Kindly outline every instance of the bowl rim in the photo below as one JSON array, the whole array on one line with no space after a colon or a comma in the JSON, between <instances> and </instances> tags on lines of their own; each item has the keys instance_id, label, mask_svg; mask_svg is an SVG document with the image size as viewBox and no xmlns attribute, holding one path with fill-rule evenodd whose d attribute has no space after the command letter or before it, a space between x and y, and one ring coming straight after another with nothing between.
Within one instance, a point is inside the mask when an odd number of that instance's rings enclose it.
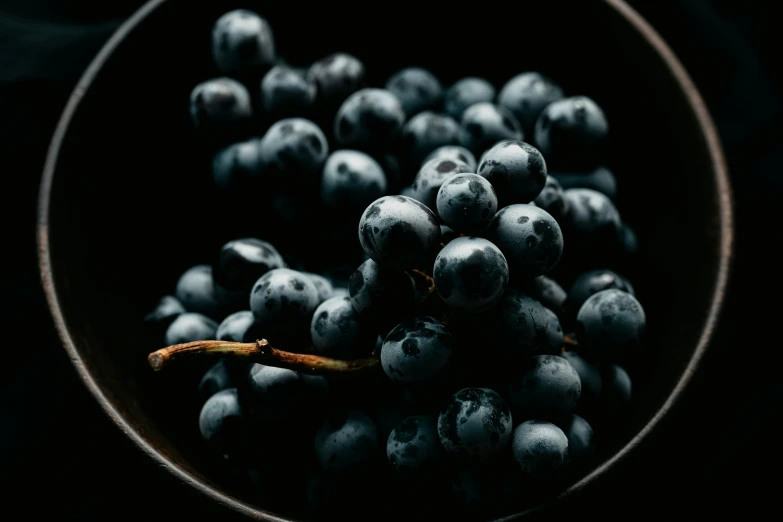
<instances>
[{"instance_id":1,"label":"bowl rim","mask_svg":"<svg viewBox=\"0 0 783 522\"><path fill-rule=\"evenodd\" d=\"M578 493L625 458L653 432L661 420L680 398L700 363L714 333L725 296L731 264L734 239L732 195L725 159L717 131L701 95L681 63L663 39L641 15L623 0L602 0L627 22L660 57L684 96L705 142L718 195L719 263L713 292L706 321L690 361L670 394L646 425L624 446L611 457L560 494L546 502L497 520L504 522L514 520ZM50 199L53 179L63 141L82 99L105 63L128 35L167 0L149 0L124 22L113 34L91 62L77 83L60 117L47 152L39 193L37 219L37 246L41 281L57 332L71 361L84 384L113 422L144 452L175 477L210 498L237 512L258 520L281 522L291 521L250 505L207 484L169 459L142 436L115 407L88 370L69 330L54 281L48 231Z\"/></svg>"}]
</instances>

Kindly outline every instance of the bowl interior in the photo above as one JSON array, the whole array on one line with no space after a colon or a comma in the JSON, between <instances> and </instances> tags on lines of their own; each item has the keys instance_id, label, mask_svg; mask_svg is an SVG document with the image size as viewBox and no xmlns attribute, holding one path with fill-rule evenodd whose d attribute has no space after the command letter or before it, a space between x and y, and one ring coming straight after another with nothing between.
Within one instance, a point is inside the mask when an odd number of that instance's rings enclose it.
<instances>
[{"instance_id":1,"label":"bowl interior","mask_svg":"<svg viewBox=\"0 0 783 522\"><path fill-rule=\"evenodd\" d=\"M209 174L211 147L191 129L187 99L194 85L217 74L210 59L210 26L220 14L240 4L164 2L129 33L105 62L72 116L60 148L49 201L48 237L54 285L67 331L86 369L122 418L161 454L204 483L253 503L253 499L216 477L197 437L194 372L176 370L153 374L144 360L150 346L140 333L140 320L163 293L172 293L179 273L195 263L210 263L221 244L240 236L295 238L304 254L319 257L318 230L271 230L263 194L239 201L216 194ZM632 281L645 308L649 325L643 353L630 369L634 384L634 410L620 442L627 441L656 413L682 375L700 337L716 285L719 262L719 207L715 178L704 137L683 93L659 56L615 10L605 3L530 2L518 16L497 3L471 12L456 9L439 10L437 16L388 7L382 16L363 10L278 3L242 3L269 18L280 54L295 65L305 65L334 51L352 52L365 62L371 85L380 87L394 71L414 64L432 69L445 85L466 75L484 76L498 87L516 73L536 69L554 78L570 94L588 94L604 108L610 123L611 153L606 163L618 175L618 208L640 237L638 262L621 268Z\"/></svg>"}]
</instances>

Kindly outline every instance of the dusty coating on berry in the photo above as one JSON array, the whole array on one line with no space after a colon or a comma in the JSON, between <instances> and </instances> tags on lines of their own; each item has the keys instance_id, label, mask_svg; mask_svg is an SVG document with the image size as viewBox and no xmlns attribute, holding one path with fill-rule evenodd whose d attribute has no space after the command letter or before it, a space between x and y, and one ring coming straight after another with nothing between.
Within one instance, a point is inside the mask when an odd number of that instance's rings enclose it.
<instances>
[{"instance_id":1,"label":"dusty coating on berry","mask_svg":"<svg viewBox=\"0 0 783 522\"><path fill-rule=\"evenodd\" d=\"M302 112L308 110L315 101L317 89L314 82L290 67L282 65L276 65L263 78L261 84L261 99L264 109L268 112L279 114Z\"/></svg>"},{"instance_id":2,"label":"dusty coating on berry","mask_svg":"<svg viewBox=\"0 0 783 522\"><path fill-rule=\"evenodd\" d=\"M215 338L216 332L218 325L215 321L199 313L183 313L176 317L167 329L165 336L165 345L171 345L180 344L202 340L210 340Z\"/></svg>"},{"instance_id":3,"label":"dusty coating on berry","mask_svg":"<svg viewBox=\"0 0 783 522\"><path fill-rule=\"evenodd\" d=\"M466 388L456 393L441 411L438 418L438 431L441 442L447 452L467 455L479 461L487 460L505 446L511 438L512 422L511 412L502 397L495 391L485 388Z\"/></svg>"},{"instance_id":4,"label":"dusty coating on berry","mask_svg":"<svg viewBox=\"0 0 783 522\"><path fill-rule=\"evenodd\" d=\"M570 418L562 427L564 433L568 440L569 453L571 457L576 458L586 457L592 455L594 450L593 435L593 430L589 423L583 418L573 413Z\"/></svg>"},{"instance_id":5,"label":"dusty coating on berry","mask_svg":"<svg viewBox=\"0 0 783 522\"><path fill-rule=\"evenodd\" d=\"M247 310L233 313L224 319L217 328L216 337L217 340L246 343L255 341L261 338L262 333L258 325L252 312Z\"/></svg>"},{"instance_id":6,"label":"dusty coating on berry","mask_svg":"<svg viewBox=\"0 0 783 522\"><path fill-rule=\"evenodd\" d=\"M440 188L445 181L458 174L463 173L471 173L472 170L469 165L461 161L445 158L435 158L425 163L419 170L412 185L414 195L414 199L424 204L433 212L437 212L437 195Z\"/></svg>"},{"instance_id":7,"label":"dusty coating on berry","mask_svg":"<svg viewBox=\"0 0 783 522\"><path fill-rule=\"evenodd\" d=\"M337 150L331 154L324 165L321 181L321 199L331 208L338 209L347 208L363 210L372 202L386 194L388 185L386 175L378 162L370 156L360 151L350 150Z\"/></svg>"},{"instance_id":8,"label":"dusty coating on berry","mask_svg":"<svg viewBox=\"0 0 783 522\"><path fill-rule=\"evenodd\" d=\"M519 140L504 140L497 143L485 152L478 166L477 173L488 180L496 190L500 207L522 203L528 203L537 197L545 186L547 179L547 167L544 158L536 148L529 144Z\"/></svg>"},{"instance_id":9,"label":"dusty coating on berry","mask_svg":"<svg viewBox=\"0 0 783 522\"><path fill-rule=\"evenodd\" d=\"M258 280L251 291L250 300L250 308L261 328L275 330L293 328L298 330L307 329L312 314L320 302L316 286L308 276L300 272L285 268L278 268L268 272Z\"/></svg>"},{"instance_id":10,"label":"dusty coating on berry","mask_svg":"<svg viewBox=\"0 0 783 522\"><path fill-rule=\"evenodd\" d=\"M639 346L646 324L646 318L644 310L639 302L632 294L616 289L607 289L592 295L582 306L577 315L577 334L580 344L580 351L596 359L617 358L622 358L626 357Z\"/></svg>"},{"instance_id":11,"label":"dusty coating on berry","mask_svg":"<svg viewBox=\"0 0 783 522\"><path fill-rule=\"evenodd\" d=\"M526 72L512 77L501 89L497 97L498 104L510 110L522 125L524 132L532 138L537 119L546 106L553 102L563 98L564 94L562 89L549 78L539 72Z\"/></svg>"},{"instance_id":12,"label":"dusty coating on berry","mask_svg":"<svg viewBox=\"0 0 783 522\"><path fill-rule=\"evenodd\" d=\"M537 418L551 419L572 413L576 407L581 393L581 382L578 374L566 359L560 356L552 355L537 355L522 365L517 376L513 378L509 386L511 404L517 409Z\"/></svg>"},{"instance_id":13,"label":"dusty coating on berry","mask_svg":"<svg viewBox=\"0 0 783 522\"><path fill-rule=\"evenodd\" d=\"M348 471L357 469L371 462L377 449L378 443L377 430L372 420L363 413L357 410L350 410L339 415L334 415L323 423L315 436L314 445L316 458L321 468L327 471Z\"/></svg>"},{"instance_id":14,"label":"dusty coating on berry","mask_svg":"<svg viewBox=\"0 0 783 522\"><path fill-rule=\"evenodd\" d=\"M395 471L402 472L422 471L432 469L443 459L443 452L437 430L437 422L435 417L428 415L416 415L404 419L390 434L387 441L386 450L388 462Z\"/></svg>"},{"instance_id":15,"label":"dusty coating on berry","mask_svg":"<svg viewBox=\"0 0 783 522\"><path fill-rule=\"evenodd\" d=\"M588 243L592 240L603 235L608 239L615 240L621 226L621 219L618 210L609 198L602 193L589 189L568 189L563 192L569 208L567 223L570 229L578 235L577 240L583 243Z\"/></svg>"},{"instance_id":16,"label":"dusty coating on berry","mask_svg":"<svg viewBox=\"0 0 783 522\"><path fill-rule=\"evenodd\" d=\"M433 275L437 292L448 306L460 311L474 313L481 312L495 305L502 297L509 280L509 270L505 257L495 245L485 239L469 236L454 239L443 248L436 258Z\"/></svg>"},{"instance_id":17,"label":"dusty coating on berry","mask_svg":"<svg viewBox=\"0 0 783 522\"><path fill-rule=\"evenodd\" d=\"M535 130L535 142L542 153L555 167L566 168L590 168L595 166L608 133L608 124L604 113L593 100L585 96L576 96L559 100L547 105L537 120Z\"/></svg>"},{"instance_id":18,"label":"dusty coating on berry","mask_svg":"<svg viewBox=\"0 0 783 522\"><path fill-rule=\"evenodd\" d=\"M564 242L560 227L553 217L543 210L531 205L523 204L514 204L501 209L495 216L489 226L488 238L500 248L509 263L510 270L519 276L535 277L545 274L556 265L562 254Z\"/></svg>"},{"instance_id":19,"label":"dusty coating on berry","mask_svg":"<svg viewBox=\"0 0 783 522\"><path fill-rule=\"evenodd\" d=\"M199 83L192 91L190 97L190 113L192 121L196 127L228 128L235 124L249 120L252 115L252 109L250 96L246 88L240 83L229 78L218 78Z\"/></svg>"},{"instance_id":20,"label":"dusty coating on berry","mask_svg":"<svg viewBox=\"0 0 783 522\"><path fill-rule=\"evenodd\" d=\"M230 388L218 392L209 398L202 407L199 417L199 427L201 435L205 440L210 441L221 438L222 435L226 435L224 431L231 428L230 424L242 418L244 414L239 402L236 388Z\"/></svg>"},{"instance_id":21,"label":"dusty coating on berry","mask_svg":"<svg viewBox=\"0 0 783 522\"><path fill-rule=\"evenodd\" d=\"M175 290L175 296L185 309L189 312L200 313L212 317L218 315L220 311L220 304L215 294L215 289L214 284L212 267L208 265L195 265L184 272L180 277L177 282Z\"/></svg>"},{"instance_id":22,"label":"dusty coating on berry","mask_svg":"<svg viewBox=\"0 0 783 522\"><path fill-rule=\"evenodd\" d=\"M348 96L365 86L365 68L362 62L354 56L346 53L334 53L312 64L307 75L308 79L317 85L318 99L327 106L336 106L343 102Z\"/></svg>"},{"instance_id":23,"label":"dusty coating on berry","mask_svg":"<svg viewBox=\"0 0 783 522\"><path fill-rule=\"evenodd\" d=\"M276 58L275 44L271 28L267 21L256 13L246 9L236 9L228 12L221 16L213 26L212 35L212 52L215 63L218 69L227 74L255 72L272 65Z\"/></svg>"},{"instance_id":24,"label":"dusty coating on berry","mask_svg":"<svg viewBox=\"0 0 783 522\"><path fill-rule=\"evenodd\" d=\"M453 351L453 340L451 335L442 324L432 317L423 316L404 321L391 330L384 340L381 351L381 364L386 375L393 381L405 384L427 382L439 375L446 369Z\"/></svg>"},{"instance_id":25,"label":"dusty coating on berry","mask_svg":"<svg viewBox=\"0 0 783 522\"><path fill-rule=\"evenodd\" d=\"M402 196L385 196L372 203L365 211L359 223L359 240L366 254L378 264L403 269L412 269L423 264L440 242L440 227L433 212L423 204L413 199Z\"/></svg>"},{"instance_id":26,"label":"dusty coating on berry","mask_svg":"<svg viewBox=\"0 0 783 522\"><path fill-rule=\"evenodd\" d=\"M498 142L504 140L522 140L524 136L520 125L511 112L504 108L488 102L481 102L472 105L465 110L461 120L461 125L465 131L463 145L475 155L480 154L490 148Z\"/></svg>"},{"instance_id":27,"label":"dusty coating on berry","mask_svg":"<svg viewBox=\"0 0 783 522\"><path fill-rule=\"evenodd\" d=\"M279 120L270 127L262 139L260 149L262 159L266 169L273 169L280 175L302 178L311 178L319 175L322 167L329 153L327 140L325 135L317 125L311 121L301 118L289 118Z\"/></svg>"},{"instance_id":28,"label":"dusty coating on berry","mask_svg":"<svg viewBox=\"0 0 783 522\"><path fill-rule=\"evenodd\" d=\"M578 353L571 351L562 353L562 357L568 361L580 377L580 382L582 386L580 397L580 405L584 405L592 403L598 399L601 394L602 386L602 377L599 371L595 366L584 359Z\"/></svg>"},{"instance_id":29,"label":"dusty coating on berry","mask_svg":"<svg viewBox=\"0 0 783 522\"><path fill-rule=\"evenodd\" d=\"M371 150L379 150L384 148L397 137L405 120L405 114L398 98L385 89L365 88L350 95L342 104L336 114L334 126L334 136L338 143L345 147L352 147Z\"/></svg>"},{"instance_id":30,"label":"dusty coating on berry","mask_svg":"<svg viewBox=\"0 0 783 522\"><path fill-rule=\"evenodd\" d=\"M543 479L548 479L556 477L564 471L570 460L568 439L560 428L548 422L533 420L529 420L520 424L513 432L512 450L514 457L523 473L528 476Z\"/></svg>"},{"instance_id":31,"label":"dusty coating on berry","mask_svg":"<svg viewBox=\"0 0 783 522\"><path fill-rule=\"evenodd\" d=\"M441 219L453 229L468 234L472 233L479 235L485 232L489 224L494 217L498 207L497 195L491 184L484 178L475 174L458 174L446 180L439 189L436 200L437 212Z\"/></svg>"},{"instance_id":32,"label":"dusty coating on berry","mask_svg":"<svg viewBox=\"0 0 783 522\"><path fill-rule=\"evenodd\" d=\"M420 165L423 159L435 150L443 146L458 146L462 141L462 129L456 120L448 116L429 111L424 111L412 117L402 128L401 143L401 151L408 157L413 165Z\"/></svg>"},{"instance_id":33,"label":"dusty coating on berry","mask_svg":"<svg viewBox=\"0 0 783 522\"><path fill-rule=\"evenodd\" d=\"M467 164L474 173L477 165L476 159L472 152L462 146L456 145L445 145L434 150L422 161L422 165L433 159L449 159Z\"/></svg>"},{"instance_id":34,"label":"dusty coating on berry","mask_svg":"<svg viewBox=\"0 0 783 522\"><path fill-rule=\"evenodd\" d=\"M349 297L338 297L328 298L318 306L313 315L310 329L311 337L316 353L334 358L347 359L370 355L374 347L375 333L369 328L367 324L360 321L359 314L354 310Z\"/></svg>"},{"instance_id":35,"label":"dusty coating on berry","mask_svg":"<svg viewBox=\"0 0 783 522\"><path fill-rule=\"evenodd\" d=\"M399 99L406 114L410 117L421 111L436 108L442 100L442 87L439 81L431 72L419 67L412 67L401 70L390 77L385 87Z\"/></svg>"},{"instance_id":36,"label":"dusty coating on berry","mask_svg":"<svg viewBox=\"0 0 783 522\"><path fill-rule=\"evenodd\" d=\"M349 287L349 295L354 309L363 316L370 318L376 318L395 313L413 305L415 297L415 282L407 273L391 268L384 268L371 259L363 262L351 276Z\"/></svg>"},{"instance_id":37,"label":"dusty coating on berry","mask_svg":"<svg viewBox=\"0 0 783 522\"><path fill-rule=\"evenodd\" d=\"M444 108L447 114L456 119L460 119L467 108L476 103L493 101L496 93L494 86L489 82L483 78L471 77L466 77L456 82L444 92Z\"/></svg>"}]
</instances>

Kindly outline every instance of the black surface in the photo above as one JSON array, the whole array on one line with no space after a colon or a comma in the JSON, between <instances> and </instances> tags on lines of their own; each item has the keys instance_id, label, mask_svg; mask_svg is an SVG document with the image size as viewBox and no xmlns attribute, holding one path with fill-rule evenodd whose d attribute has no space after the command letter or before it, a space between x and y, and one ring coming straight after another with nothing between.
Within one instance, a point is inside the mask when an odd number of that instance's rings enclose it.
<instances>
[{"instance_id":1,"label":"black surface","mask_svg":"<svg viewBox=\"0 0 783 522\"><path fill-rule=\"evenodd\" d=\"M729 162L735 197L737 250L732 283L716 341L688 391L646 453L624 464L612 485L616 490L595 498L590 507L595 516L612 519L641 514L759 512L774 504L775 471L783 462L777 447L778 420L783 409L783 381L777 335L778 264L773 253L778 235L773 210L781 197L783 152L779 78L771 76L775 66L773 19L762 1L696 1L633 1L675 50L701 90L719 128ZM0 379L0 473L5 509L71 520L189 517L192 521L219 517L231 521L232 515L183 486L139 452L103 414L76 376L54 333L38 283L34 238L35 206L40 171L53 128L72 87L91 58L125 16L140 2L129 0L103 5L80 1L38 0L0 3L0 169L4 182L2 213L6 277L0 282L5 359ZM677 181L667 178L664 161L656 195L665 201L665 190L676 190ZM651 144L651 152L665 147L665 135L658 144Z\"/></svg>"}]
</instances>

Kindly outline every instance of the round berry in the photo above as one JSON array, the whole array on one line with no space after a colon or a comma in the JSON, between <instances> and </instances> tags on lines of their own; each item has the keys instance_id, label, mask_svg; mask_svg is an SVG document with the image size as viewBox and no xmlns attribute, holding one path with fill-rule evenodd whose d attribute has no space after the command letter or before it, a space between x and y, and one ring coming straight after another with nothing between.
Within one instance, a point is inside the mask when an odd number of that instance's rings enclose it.
<instances>
[{"instance_id":1,"label":"round berry","mask_svg":"<svg viewBox=\"0 0 783 522\"><path fill-rule=\"evenodd\" d=\"M206 265L197 265L188 269L181 275L176 284L175 295L177 299L187 311L199 313L212 317L218 317L223 311L215 292L215 285L212 266Z\"/></svg>"},{"instance_id":2,"label":"round berry","mask_svg":"<svg viewBox=\"0 0 783 522\"><path fill-rule=\"evenodd\" d=\"M645 312L637 299L629 293L616 289L608 289L595 293L582 305L577 315L577 337L579 341L579 351L590 358L599 359L624 358L640 345L646 322Z\"/></svg>"},{"instance_id":3,"label":"round berry","mask_svg":"<svg viewBox=\"0 0 783 522\"><path fill-rule=\"evenodd\" d=\"M562 233L558 224L547 212L532 205L516 204L501 209L495 216L489 227L489 238L500 248L507 260L511 271L520 276L536 277L544 274L553 268L561 257L564 243Z\"/></svg>"},{"instance_id":4,"label":"round berry","mask_svg":"<svg viewBox=\"0 0 783 522\"><path fill-rule=\"evenodd\" d=\"M552 479L562 474L570 460L568 438L560 428L551 423L537 420L528 420L516 427L513 434L512 449L514 458L519 465L524 475L531 478L542 479Z\"/></svg>"},{"instance_id":5,"label":"round berry","mask_svg":"<svg viewBox=\"0 0 783 522\"><path fill-rule=\"evenodd\" d=\"M342 359L350 359L367 356L373 351L376 334L368 326L360 320L359 315L352 306L350 298L346 297L332 297L322 302L314 312L310 328L311 337L316 352L320 355Z\"/></svg>"},{"instance_id":6,"label":"round berry","mask_svg":"<svg viewBox=\"0 0 783 522\"><path fill-rule=\"evenodd\" d=\"M481 102L472 105L465 110L462 116L461 124L465 131L464 137L465 141L464 145L475 154L480 154L493 146L498 142L504 140L522 140L524 136L521 128L515 117L506 109L488 102Z\"/></svg>"},{"instance_id":7,"label":"round berry","mask_svg":"<svg viewBox=\"0 0 783 522\"><path fill-rule=\"evenodd\" d=\"M458 174L446 180L439 189L436 201L437 211L441 219L453 229L462 232L480 234L485 231L497 211L498 203L495 191L491 184L484 178L475 174Z\"/></svg>"},{"instance_id":8,"label":"round berry","mask_svg":"<svg viewBox=\"0 0 783 522\"><path fill-rule=\"evenodd\" d=\"M402 128L401 143L402 151L410 160L413 165L420 165L424 158L438 148L444 146L458 146L462 141L462 128L453 118L430 111L424 111L412 117Z\"/></svg>"},{"instance_id":9,"label":"round berry","mask_svg":"<svg viewBox=\"0 0 783 522\"><path fill-rule=\"evenodd\" d=\"M367 465L374 459L378 444L377 428L368 416L358 410L349 410L325 421L316 434L314 443L316 459L322 468L327 471L336 472L354 471Z\"/></svg>"},{"instance_id":10,"label":"round berry","mask_svg":"<svg viewBox=\"0 0 783 522\"><path fill-rule=\"evenodd\" d=\"M465 388L454 394L441 411L438 418L438 431L441 443L447 452L466 455L480 461L486 461L507 445L512 435L512 418L508 405L497 392L486 388Z\"/></svg>"},{"instance_id":11,"label":"round berry","mask_svg":"<svg viewBox=\"0 0 783 522\"><path fill-rule=\"evenodd\" d=\"M200 83L192 91L190 97L190 114L194 125L198 128L210 128L223 129L235 127L248 121L252 115L252 108L249 94L246 88L240 83L229 78L217 78Z\"/></svg>"},{"instance_id":12,"label":"round berry","mask_svg":"<svg viewBox=\"0 0 783 522\"><path fill-rule=\"evenodd\" d=\"M415 284L412 278L407 273L387 267L383 267L370 258L357 268L350 278L349 292L353 308L364 317L371 319L376 319L386 316L390 316L413 305L415 297Z\"/></svg>"},{"instance_id":13,"label":"round berry","mask_svg":"<svg viewBox=\"0 0 783 522\"><path fill-rule=\"evenodd\" d=\"M386 83L386 89L398 97L407 116L410 117L424 110L436 108L442 100L442 87L439 81L430 71L417 67L410 67L402 70L393 75Z\"/></svg>"},{"instance_id":14,"label":"round berry","mask_svg":"<svg viewBox=\"0 0 783 522\"><path fill-rule=\"evenodd\" d=\"M276 268L284 268L286 264L283 258L273 245L265 241L255 238L239 238L226 243L221 247L214 269L215 281L226 290L249 292L261 276Z\"/></svg>"},{"instance_id":15,"label":"round berry","mask_svg":"<svg viewBox=\"0 0 783 522\"><path fill-rule=\"evenodd\" d=\"M263 163L260 149L261 139L255 138L233 144L219 150L213 157L212 166L213 181L221 190L232 191L240 191L248 187L250 180L257 178L263 174Z\"/></svg>"},{"instance_id":16,"label":"round berry","mask_svg":"<svg viewBox=\"0 0 783 522\"><path fill-rule=\"evenodd\" d=\"M435 158L422 165L416 176L413 184L414 198L424 204L431 210L435 212L437 208L437 194L442 184L448 179L456 174L465 173L472 173L473 169L467 164L456 160L449 159Z\"/></svg>"},{"instance_id":17,"label":"round berry","mask_svg":"<svg viewBox=\"0 0 783 522\"><path fill-rule=\"evenodd\" d=\"M217 69L226 74L251 73L262 70L272 65L276 58L275 45L271 28L267 21L254 12L244 9L237 9L226 13L217 20L212 30L212 53Z\"/></svg>"},{"instance_id":18,"label":"round berry","mask_svg":"<svg viewBox=\"0 0 783 522\"><path fill-rule=\"evenodd\" d=\"M383 170L376 160L363 152L352 150L339 150L331 153L324 166L321 182L321 198L328 207L335 209L343 209L347 207L353 209L363 210L372 202L386 194L387 188L387 180Z\"/></svg>"},{"instance_id":19,"label":"round berry","mask_svg":"<svg viewBox=\"0 0 783 522\"><path fill-rule=\"evenodd\" d=\"M584 303L593 295L603 290L612 289L616 289L635 295L634 289L629 281L622 276L608 269L600 269L585 272L578 276L572 285L568 295L567 302L569 307L574 313L578 312Z\"/></svg>"},{"instance_id":20,"label":"round berry","mask_svg":"<svg viewBox=\"0 0 783 522\"><path fill-rule=\"evenodd\" d=\"M456 119L460 119L467 108L477 103L486 102L493 102L496 92L494 86L486 80L482 78L472 77L466 77L456 82L444 92L444 108L447 114Z\"/></svg>"},{"instance_id":21,"label":"round berry","mask_svg":"<svg viewBox=\"0 0 783 522\"><path fill-rule=\"evenodd\" d=\"M354 147L362 149L375 151L384 149L396 139L405 120L405 115L399 100L388 90L373 88L365 88L350 95L342 104L337 112L335 119L334 134L337 142L346 147Z\"/></svg>"},{"instance_id":22,"label":"round berry","mask_svg":"<svg viewBox=\"0 0 783 522\"><path fill-rule=\"evenodd\" d=\"M526 72L513 77L503 86L498 95L498 104L506 108L513 113L522 126L524 132L532 137L537 119L546 106L553 102L562 99L564 95L563 90L547 77L537 72Z\"/></svg>"},{"instance_id":23,"label":"round berry","mask_svg":"<svg viewBox=\"0 0 783 522\"><path fill-rule=\"evenodd\" d=\"M431 317L419 317L402 322L397 326L386 336L381 349L381 364L387 376L393 381L406 384L427 382L440 375L446 367L452 354L453 344L452 338L443 325Z\"/></svg>"},{"instance_id":24,"label":"round berry","mask_svg":"<svg viewBox=\"0 0 783 522\"><path fill-rule=\"evenodd\" d=\"M307 74L308 80L314 83L317 87L317 96L320 102L329 107L339 106L348 96L365 86L365 68L362 62L354 56L344 53L334 53L312 64Z\"/></svg>"},{"instance_id":25,"label":"round berry","mask_svg":"<svg viewBox=\"0 0 783 522\"><path fill-rule=\"evenodd\" d=\"M252 312L247 310L233 313L224 319L217 328L216 336L216 340L246 343L253 342L262 338L262 333L258 325Z\"/></svg>"},{"instance_id":26,"label":"round berry","mask_svg":"<svg viewBox=\"0 0 783 522\"><path fill-rule=\"evenodd\" d=\"M487 150L479 164L477 173L487 179L496 190L501 208L512 204L529 203L537 197L545 186L547 178L547 168L543 156L536 148L524 142L516 140L503 140Z\"/></svg>"},{"instance_id":27,"label":"round berry","mask_svg":"<svg viewBox=\"0 0 783 522\"><path fill-rule=\"evenodd\" d=\"M300 272L285 268L276 268L268 272L258 280L251 291L250 302L250 307L260 326L266 331L282 333L293 333L307 331L313 313L320 302L316 286L308 276Z\"/></svg>"},{"instance_id":28,"label":"round berry","mask_svg":"<svg viewBox=\"0 0 783 522\"><path fill-rule=\"evenodd\" d=\"M471 168L470 172L475 172L475 170L477 165L475 157L469 150L464 147L456 145L446 145L437 148L428 155L421 164L426 163L433 159L446 159L467 164Z\"/></svg>"},{"instance_id":29,"label":"round berry","mask_svg":"<svg viewBox=\"0 0 783 522\"><path fill-rule=\"evenodd\" d=\"M576 96L559 100L547 105L537 120L535 131L535 143L554 168L561 169L575 168L577 169L594 167L600 156L608 131L608 124L604 113L593 100L585 96Z\"/></svg>"},{"instance_id":30,"label":"round berry","mask_svg":"<svg viewBox=\"0 0 783 522\"><path fill-rule=\"evenodd\" d=\"M578 374L566 359L560 356L552 355L539 355L531 358L521 367L518 375L511 383L509 388L512 405L525 413L528 417L548 419L561 418L573 412L577 405L581 392L581 382Z\"/></svg>"},{"instance_id":31,"label":"round berry","mask_svg":"<svg viewBox=\"0 0 783 522\"><path fill-rule=\"evenodd\" d=\"M214 340L215 338L218 325L215 321L199 313L184 313L177 316L167 329L165 336L165 345L174 345L203 340Z\"/></svg>"},{"instance_id":32,"label":"round berry","mask_svg":"<svg viewBox=\"0 0 783 522\"><path fill-rule=\"evenodd\" d=\"M562 353L562 357L566 359L572 366L579 376L582 387L579 401L580 407L594 404L601 394L602 386L602 378L598 369L593 365L581 357L578 353L571 351Z\"/></svg>"},{"instance_id":33,"label":"round berry","mask_svg":"<svg viewBox=\"0 0 783 522\"><path fill-rule=\"evenodd\" d=\"M563 424L562 429L568 440L569 454L572 458L578 458L591 456L594 450L593 439L593 430L589 423L583 418L576 414L572 414L569 420Z\"/></svg>"},{"instance_id":34,"label":"round berry","mask_svg":"<svg viewBox=\"0 0 783 522\"><path fill-rule=\"evenodd\" d=\"M263 78L261 84L261 101L264 108L267 112L283 116L300 115L312 107L316 97L316 87L314 82L295 70L287 66L277 65L270 70Z\"/></svg>"},{"instance_id":35,"label":"round berry","mask_svg":"<svg viewBox=\"0 0 783 522\"><path fill-rule=\"evenodd\" d=\"M398 472L419 472L433 469L443 459L443 451L438 434L436 419L429 415L417 415L406 418L392 430L388 438L386 448L388 461L393 469Z\"/></svg>"},{"instance_id":36,"label":"round berry","mask_svg":"<svg viewBox=\"0 0 783 522\"><path fill-rule=\"evenodd\" d=\"M565 198L563 189L555 178L547 175L544 187L535 199L534 204L546 211L556 219L559 223L566 219L569 208L568 202Z\"/></svg>"},{"instance_id":37,"label":"round berry","mask_svg":"<svg viewBox=\"0 0 783 522\"><path fill-rule=\"evenodd\" d=\"M272 168L284 175L309 179L318 175L328 155L328 146L326 137L319 127L311 121L301 118L288 118L277 121L269 128L261 141L260 149L262 160L267 168Z\"/></svg>"}]
</instances>

